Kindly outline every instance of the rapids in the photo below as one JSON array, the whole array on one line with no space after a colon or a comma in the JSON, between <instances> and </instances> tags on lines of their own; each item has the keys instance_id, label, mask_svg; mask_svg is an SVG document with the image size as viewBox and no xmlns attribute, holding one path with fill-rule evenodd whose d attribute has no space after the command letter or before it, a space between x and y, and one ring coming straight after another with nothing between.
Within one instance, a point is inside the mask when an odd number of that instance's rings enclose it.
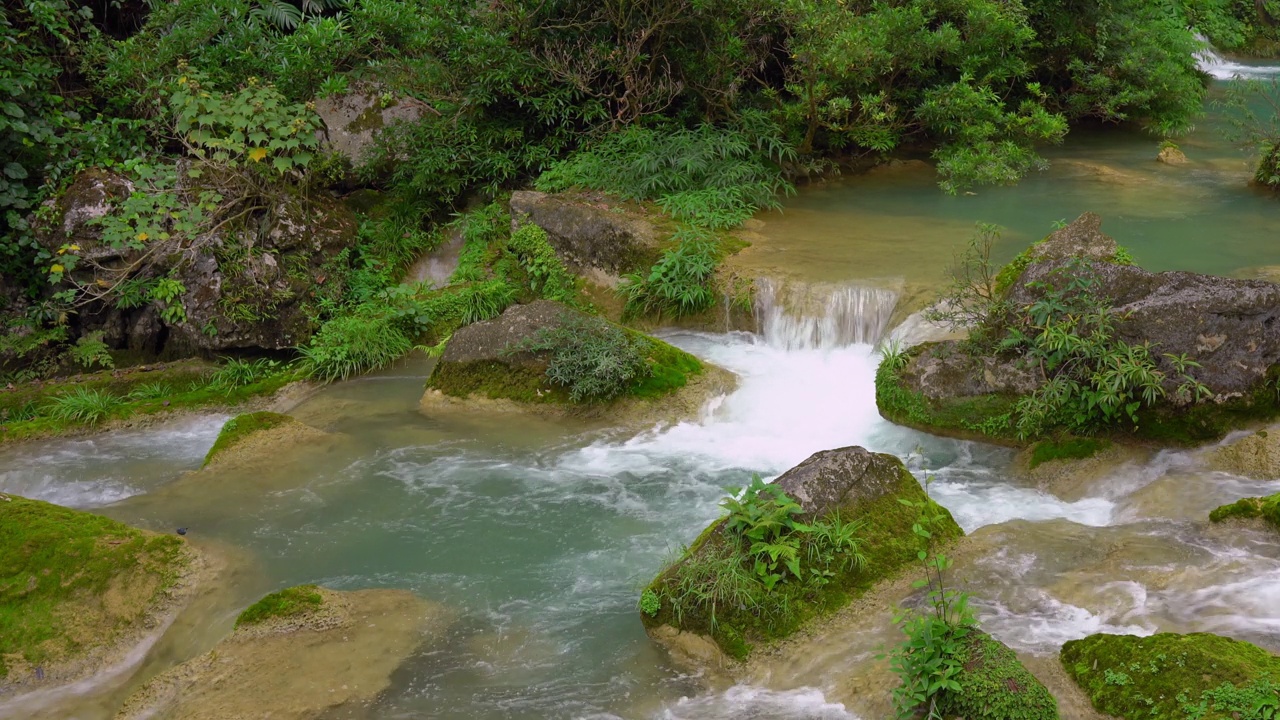
<instances>
[{"instance_id":1,"label":"rapids","mask_svg":"<svg viewBox=\"0 0 1280 720\"><path fill-rule=\"evenodd\" d=\"M1007 225L997 259L1010 257L1057 220L1092 208L1147 267L1234 273L1250 266L1280 264L1280 248L1273 241L1280 205L1246 188L1246 161L1212 121L1183 144L1193 163L1187 167L1157 166L1155 140L1121 133L1081 136L1053 154L1054 168L1019 185L953 198L940 194L931 176L916 171L851 178L806 189L780 213L767 213L745 263L769 269L756 297L761 334L667 331L666 340L739 374L740 388L708 406L701 421L625 436L606 426L493 416L429 417L417 411L429 361L414 357L385 372L327 388L291 412L297 419L331 433L322 449L299 455L283 449L263 465L194 473L226 416L194 416L141 430L0 448L0 489L99 512L160 532L186 526L191 540L242 549L241 565L218 601L175 625L129 683L23 710L28 717L103 720L133 683L212 646L241 608L271 589L309 581L340 589L403 587L462 613L447 641L409 659L378 702L333 717L372 718L711 720L721 718L846 719L883 717L891 680L877 654L895 640L890 604L909 600L909 589L856 617L837 617L812 641L754 662L740 685L676 668L643 634L635 607L639 589L667 559L717 516L724 487L779 474L816 451L855 444L901 456L971 535L954 575L974 596L983 627L1019 651L1033 669L1050 667L1062 642L1097 632L1214 631L1280 650L1280 540L1268 534L1208 527L1206 512L1219 503L1280 490L1280 486L1206 471L1192 451L1124 461L1062 498L1019 474L1009 449L932 437L881 420L874 405L875 345L891 333L916 339L929 330L915 320L893 327L942 276L952 252L979 218Z\"/></svg>"}]
</instances>

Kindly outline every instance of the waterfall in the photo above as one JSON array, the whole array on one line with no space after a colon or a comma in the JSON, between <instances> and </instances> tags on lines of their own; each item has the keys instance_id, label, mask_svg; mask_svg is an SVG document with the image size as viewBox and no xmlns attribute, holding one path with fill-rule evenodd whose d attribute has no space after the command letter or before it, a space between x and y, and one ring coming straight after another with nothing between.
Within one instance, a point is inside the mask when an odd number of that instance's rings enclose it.
<instances>
[{"instance_id":1,"label":"waterfall","mask_svg":"<svg viewBox=\"0 0 1280 720\"><path fill-rule=\"evenodd\" d=\"M755 307L760 329L769 346L789 350L840 348L858 344L873 344L878 342L886 331L899 297L896 289L861 285L822 285L760 278L757 282Z\"/></svg>"},{"instance_id":2,"label":"waterfall","mask_svg":"<svg viewBox=\"0 0 1280 720\"><path fill-rule=\"evenodd\" d=\"M1198 33L1194 36L1203 46L1201 50L1196 53L1196 59L1199 69L1214 78L1221 80L1228 80L1238 77L1248 79L1266 79L1280 74L1280 66L1250 65L1231 61L1224 58L1213 48L1206 37Z\"/></svg>"}]
</instances>

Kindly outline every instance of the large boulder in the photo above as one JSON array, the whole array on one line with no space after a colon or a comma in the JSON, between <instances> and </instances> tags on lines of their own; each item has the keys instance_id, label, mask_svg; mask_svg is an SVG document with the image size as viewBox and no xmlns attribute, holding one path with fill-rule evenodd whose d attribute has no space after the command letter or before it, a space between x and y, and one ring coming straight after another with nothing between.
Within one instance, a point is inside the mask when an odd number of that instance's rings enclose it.
<instances>
[{"instance_id":1,"label":"large boulder","mask_svg":"<svg viewBox=\"0 0 1280 720\"><path fill-rule=\"evenodd\" d=\"M726 656L745 658L755 645L786 637L817 616L834 611L917 561L922 544L912 529L922 514L918 505L928 500L922 487L897 457L854 446L819 452L777 478L773 483L801 506L803 523L835 520L858 524L858 546L866 561L859 567L844 566L820 585L791 577L768 590L756 580L741 540L726 528L724 517L709 525L677 561L662 570L644 592L641 618L651 637L676 651L691 646L689 635L702 637L701 647L710 648L712 641ZM933 512L942 518L931 527L937 549L964 534L946 509L934 505ZM733 598L719 597L725 588L733 588Z\"/></svg>"},{"instance_id":2,"label":"large boulder","mask_svg":"<svg viewBox=\"0 0 1280 720\"><path fill-rule=\"evenodd\" d=\"M959 650L954 657L961 665L961 670L955 678L961 690L942 693L938 709L944 717L971 718L983 718L987 720L1057 720L1059 715L1057 702L1044 685L1021 664L1013 650L989 635L975 628L961 640Z\"/></svg>"},{"instance_id":3,"label":"large boulder","mask_svg":"<svg viewBox=\"0 0 1280 720\"><path fill-rule=\"evenodd\" d=\"M1149 344L1158 370L1164 373L1164 397L1142 411L1137 430L1143 438L1167 444L1188 444L1218 438L1241 424L1273 416L1280 405L1280 285L1260 280L1236 279L1180 271L1152 273L1130 264L1113 239L1102 233L1098 216L1088 212L1022 254L998 275L998 289L1016 313L1043 298L1046 292L1085 272L1094 278L1093 294L1106 300L1114 315L1116 337L1132 346ZM903 366L879 373L876 399L885 418L926 431L965 436L980 435L998 442L1013 442L1008 420L1019 398L1031 394L1047 380L1038 365L1014 351L977 355L962 341L945 341L910 349ZM1190 374L1210 391L1211 399L1196 404L1178 390L1183 380L1170 357L1184 357L1199 364ZM995 321L995 326L1017 321L1013 317Z\"/></svg>"},{"instance_id":4,"label":"large boulder","mask_svg":"<svg viewBox=\"0 0 1280 720\"><path fill-rule=\"evenodd\" d=\"M393 672L422 644L442 638L452 616L442 608L402 590L370 590L339 592L313 586L301 586L270 594L241 614L235 631L212 650L159 675L133 693L116 716L117 720L139 720L156 717L183 718L189 720L224 720L230 718L272 718L276 720L313 720L334 711L362 708L390 685Z\"/></svg>"},{"instance_id":5,"label":"large boulder","mask_svg":"<svg viewBox=\"0 0 1280 720\"><path fill-rule=\"evenodd\" d=\"M1280 426L1272 426L1253 433L1228 444L1214 448L1206 453L1204 458L1207 464L1213 469L1251 478L1265 480L1280 480Z\"/></svg>"},{"instance_id":6,"label":"large boulder","mask_svg":"<svg viewBox=\"0 0 1280 720\"><path fill-rule=\"evenodd\" d=\"M551 194L532 191L516 191L511 195L510 204L513 231L527 223L533 223L545 230L549 241L558 254L578 271L585 273L595 270L614 276L651 266L659 257L661 240L670 232L662 233L652 217L601 195L566 193Z\"/></svg>"},{"instance_id":7,"label":"large boulder","mask_svg":"<svg viewBox=\"0 0 1280 720\"><path fill-rule=\"evenodd\" d=\"M1097 634L1065 643L1061 652L1061 660L1065 670L1089 695L1096 709L1110 716L1127 720L1189 717L1186 708L1201 705L1203 710L1193 716L1207 720L1228 720L1254 710L1249 691L1259 700L1280 674L1280 657L1249 643L1206 633L1179 634L1161 633L1149 637ZM1238 707L1243 698L1250 706Z\"/></svg>"},{"instance_id":8,"label":"large boulder","mask_svg":"<svg viewBox=\"0 0 1280 720\"><path fill-rule=\"evenodd\" d=\"M317 113L325 126L323 134L329 148L345 157L353 166L358 167L367 160L378 133L385 127L402 122L413 122L434 111L426 103L411 97L392 97L373 86L362 86L345 93L318 99L315 104Z\"/></svg>"},{"instance_id":9,"label":"large boulder","mask_svg":"<svg viewBox=\"0 0 1280 720\"><path fill-rule=\"evenodd\" d=\"M315 329L313 304L320 289L332 284L323 267L355 239L356 218L350 209L325 193L306 193L282 186L256 210L236 222L212 228L210 233L178 246L177 241L150 239L174 245L156 248L145 256L139 250L113 247L102 240L102 228L94 222L110 212L114 204L135 190L128 178L104 170L90 170L80 174L64 193L48 202L51 212L36 228L36 237L52 254L71 244L80 260L72 271L74 280L84 287L115 286L121 270L128 269L133 280L176 279L186 290L179 298L183 312L173 312L171 305L143 296L125 304L112 301L86 306L74 319L78 331L104 330L104 341L116 348L175 355L237 349L287 349L305 342Z\"/></svg>"}]
</instances>

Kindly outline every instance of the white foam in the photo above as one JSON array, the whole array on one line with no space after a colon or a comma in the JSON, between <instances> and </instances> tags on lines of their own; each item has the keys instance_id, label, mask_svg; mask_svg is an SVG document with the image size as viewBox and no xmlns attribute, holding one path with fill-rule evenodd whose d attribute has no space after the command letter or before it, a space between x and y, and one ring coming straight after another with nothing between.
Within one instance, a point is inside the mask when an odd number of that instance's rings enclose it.
<instances>
[{"instance_id":1,"label":"white foam","mask_svg":"<svg viewBox=\"0 0 1280 720\"><path fill-rule=\"evenodd\" d=\"M720 694L711 694L682 699L664 710L656 717L666 720L857 720L858 716L851 713L841 704L829 702L821 691L813 688L803 688L786 691L775 691L753 686L737 685Z\"/></svg>"},{"instance_id":2,"label":"white foam","mask_svg":"<svg viewBox=\"0 0 1280 720\"><path fill-rule=\"evenodd\" d=\"M976 602L979 621L983 629L1015 649L1042 654L1054 654L1065 642L1098 633L1148 635L1154 632L1153 628L1130 622L1130 618L1146 606L1146 590L1136 582L1107 583L1099 588L1099 595L1110 597L1114 606L1098 612L1060 601L1041 589L1025 588L1020 594L1017 611L999 602Z\"/></svg>"},{"instance_id":3,"label":"white foam","mask_svg":"<svg viewBox=\"0 0 1280 720\"><path fill-rule=\"evenodd\" d=\"M1197 35L1197 39L1201 41L1204 45L1203 49L1196 54L1197 65L1201 71L1219 80L1231 80L1236 78L1251 79L1268 79L1280 75L1280 66L1241 63L1228 60L1219 55L1202 35Z\"/></svg>"}]
</instances>

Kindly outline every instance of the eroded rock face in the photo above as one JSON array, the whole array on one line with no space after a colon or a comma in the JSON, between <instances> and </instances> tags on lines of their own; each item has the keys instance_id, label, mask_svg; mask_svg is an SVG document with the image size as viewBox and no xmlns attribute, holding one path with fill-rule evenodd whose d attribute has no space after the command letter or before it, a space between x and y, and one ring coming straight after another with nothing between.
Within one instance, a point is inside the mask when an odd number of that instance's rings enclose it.
<instances>
[{"instance_id":1,"label":"eroded rock face","mask_svg":"<svg viewBox=\"0 0 1280 720\"><path fill-rule=\"evenodd\" d=\"M538 300L531 303L512 306L497 317L460 328L451 337L440 359L440 364L468 363L490 361L521 365L534 362L533 357L527 353L508 355L505 350L537 334L541 329L559 326L566 316L585 315L560 303L547 300Z\"/></svg>"},{"instance_id":2,"label":"eroded rock face","mask_svg":"<svg viewBox=\"0 0 1280 720\"><path fill-rule=\"evenodd\" d=\"M775 484L798 502L807 514L813 517L821 517L838 509L855 510L865 503L901 493L905 469L900 460L892 455L871 452L861 447L853 446L834 450L819 451L775 480Z\"/></svg>"},{"instance_id":3,"label":"eroded rock face","mask_svg":"<svg viewBox=\"0 0 1280 720\"><path fill-rule=\"evenodd\" d=\"M351 242L357 230L354 213L326 193L305 194L284 188L265 206L237 223L227 225L179 247L177 239L157 251L131 279L145 280L171 276L186 288L180 299L186 319L173 315L164 320L165 304L144 297L140 305L122 308L113 303L87 306L74 318L79 331L104 330L104 340L112 347L176 355L237 349L287 349L305 342L315 328L308 305L317 289L327 281L323 265ZM142 256L139 250L112 247L102 241L102 231L93 221L109 213L113 204L135 190L129 180L101 169L84 171L61 196L50 201L52 219L37 229L37 239L52 252L74 243L80 261L72 272L77 282L89 287L119 281L119 271L136 264Z\"/></svg>"},{"instance_id":4,"label":"eroded rock face","mask_svg":"<svg viewBox=\"0 0 1280 720\"><path fill-rule=\"evenodd\" d=\"M1038 367L1026 367L1016 360L997 358L975 358L958 351L952 343L929 344L903 372L901 376L931 400L961 396L973 396L991 393L1002 394L1024 394L1032 392L1045 381Z\"/></svg>"},{"instance_id":5,"label":"eroded rock face","mask_svg":"<svg viewBox=\"0 0 1280 720\"><path fill-rule=\"evenodd\" d=\"M566 193L551 194L531 191L517 191L512 194L510 203L513 231L530 222L537 225L547 232L549 242L561 257L581 272L595 269L615 275L650 266L658 259L660 232L648 218L610 203L602 196L596 198Z\"/></svg>"},{"instance_id":6,"label":"eroded rock face","mask_svg":"<svg viewBox=\"0 0 1280 720\"><path fill-rule=\"evenodd\" d=\"M1249 392L1265 381L1270 368L1280 361L1280 285L1259 280L1237 279L1179 271L1154 273L1136 267L1101 260L1115 253L1115 241L1101 233L1099 217L1088 212L1071 225L1056 232L1037 249L1037 257L1014 286L1008 298L1018 306L1028 305L1044 292L1035 285L1041 282L1054 283L1086 267L1074 268L1070 263L1083 261L1099 281L1096 293L1109 299L1118 319L1117 334L1129 344L1152 343L1154 357L1160 358L1161 368L1170 376L1165 390L1174 391L1179 381L1163 354L1184 355L1202 364L1193 374L1223 400Z\"/></svg>"},{"instance_id":7,"label":"eroded rock face","mask_svg":"<svg viewBox=\"0 0 1280 720\"><path fill-rule=\"evenodd\" d=\"M157 717L183 718L187 720L226 720L236 718L271 718L275 720L308 720L322 716L327 711L367 702L389 686L392 673L417 647L442 637L451 618L444 609L401 590L373 590L338 592L322 589L323 606L303 616L241 627L206 654L157 676L129 697L115 720L140 720Z\"/></svg>"},{"instance_id":8,"label":"eroded rock face","mask_svg":"<svg viewBox=\"0 0 1280 720\"><path fill-rule=\"evenodd\" d=\"M414 122L433 110L425 102L409 97L389 98L373 87L362 87L342 95L321 98L316 101L316 111L325 125L325 137L330 148L346 157L357 168L367 159L378 132L390 125L400 122Z\"/></svg>"},{"instance_id":9,"label":"eroded rock face","mask_svg":"<svg viewBox=\"0 0 1280 720\"><path fill-rule=\"evenodd\" d=\"M1205 459L1209 466L1215 469L1251 478L1266 480L1280 479L1280 427L1272 427L1254 433L1224 446L1215 448L1207 453Z\"/></svg>"}]
</instances>

